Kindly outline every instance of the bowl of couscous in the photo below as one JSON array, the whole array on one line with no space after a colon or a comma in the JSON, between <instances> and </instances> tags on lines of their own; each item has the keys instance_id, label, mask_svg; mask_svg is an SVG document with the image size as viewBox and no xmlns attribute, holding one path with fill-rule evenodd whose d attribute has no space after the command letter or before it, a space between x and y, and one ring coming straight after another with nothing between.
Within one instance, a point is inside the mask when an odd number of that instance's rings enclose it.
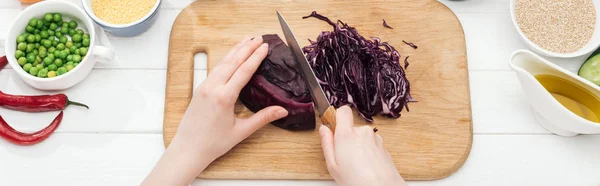
<instances>
[{"instance_id":1,"label":"bowl of couscous","mask_svg":"<svg viewBox=\"0 0 600 186\"><path fill-rule=\"evenodd\" d=\"M160 5L162 0L81 0L85 11L96 23L113 35L124 37L129 37L138 35L148 30L151 25L155 22L156 15L158 14Z\"/></svg>"}]
</instances>

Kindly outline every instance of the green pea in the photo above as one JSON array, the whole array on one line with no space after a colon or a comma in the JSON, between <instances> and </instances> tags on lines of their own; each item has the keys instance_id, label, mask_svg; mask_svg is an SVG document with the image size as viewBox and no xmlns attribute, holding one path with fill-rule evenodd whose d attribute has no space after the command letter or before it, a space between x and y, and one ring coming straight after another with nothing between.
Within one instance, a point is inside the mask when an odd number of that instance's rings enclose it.
<instances>
[{"instance_id":1,"label":"green pea","mask_svg":"<svg viewBox=\"0 0 600 186\"><path fill-rule=\"evenodd\" d=\"M44 64L47 64L48 65L53 63L54 62L52 58L48 57L47 57L43 59Z\"/></svg>"},{"instance_id":2,"label":"green pea","mask_svg":"<svg viewBox=\"0 0 600 186\"><path fill-rule=\"evenodd\" d=\"M64 74L67 73L66 67L61 67L57 69L57 73L59 76Z\"/></svg>"},{"instance_id":3,"label":"green pea","mask_svg":"<svg viewBox=\"0 0 600 186\"><path fill-rule=\"evenodd\" d=\"M69 29L67 28L69 27L61 27L60 32L64 35L68 34Z\"/></svg>"},{"instance_id":4,"label":"green pea","mask_svg":"<svg viewBox=\"0 0 600 186\"><path fill-rule=\"evenodd\" d=\"M29 20L29 24L28 25L32 27L36 27L38 22L37 22L36 18L32 18Z\"/></svg>"},{"instance_id":5,"label":"green pea","mask_svg":"<svg viewBox=\"0 0 600 186\"><path fill-rule=\"evenodd\" d=\"M69 22L69 27L73 29L75 29L78 25L76 21L72 20Z\"/></svg>"},{"instance_id":6,"label":"green pea","mask_svg":"<svg viewBox=\"0 0 600 186\"><path fill-rule=\"evenodd\" d=\"M50 64L49 66L48 64L48 69L49 71L53 71L57 70L58 67L54 64Z\"/></svg>"},{"instance_id":7,"label":"green pea","mask_svg":"<svg viewBox=\"0 0 600 186\"><path fill-rule=\"evenodd\" d=\"M73 63L73 66L76 67L77 67L79 63Z\"/></svg>"},{"instance_id":8,"label":"green pea","mask_svg":"<svg viewBox=\"0 0 600 186\"><path fill-rule=\"evenodd\" d=\"M33 56L37 56L39 54L38 50L35 50L34 48L33 52L31 52Z\"/></svg>"},{"instance_id":9,"label":"green pea","mask_svg":"<svg viewBox=\"0 0 600 186\"><path fill-rule=\"evenodd\" d=\"M73 58L73 62L77 63L81 62L82 59L80 55L74 55Z\"/></svg>"},{"instance_id":10,"label":"green pea","mask_svg":"<svg viewBox=\"0 0 600 186\"><path fill-rule=\"evenodd\" d=\"M68 32L70 36L72 36L76 34L75 30L73 29L69 29L69 31Z\"/></svg>"},{"instance_id":11,"label":"green pea","mask_svg":"<svg viewBox=\"0 0 600 186\"><path fill-rule=\"evenodd\" d=\"M74 42L76 42L77 43L82 41L82 35L78 34L76 34L72 36L73 43Z\"/></svg>"},{"instance_id":12,"label":"green pea","mask_svg":"<svg viewBox=\"0 0 600 186\"><path fill-rule=\"evenodd\" d=\"M27 56L26 59L26 63L32 63L36 60L36 56L30 55L31 56ZM22 65L21 62L20 64Z\"/></svg>"},{"instance_id":13,"label":"green pea","mask_svg":"<svg viewBox=\"0 0 600 186\"><path fill-rule=\"evenodd\" d=\"M47 75L48 78L56 77L57 76L57 72L55 71L49 71Z\"/></svg>"},{"instance_id":14,"label":"green pea","mask_svg":"<svg viewBox=\"0 0 600 186\"><path fill-rule=\"evenodd\" d=\"M44 68L44 64L42 63L43 64L39 64L35 65L37 69L38 67L38 70L40 70Z\"/></svg>"},{"instance_id":15,"label":"green pea","mask_svg":"<svg viewBox=\"0 0 600 186\"><path fill-rule=\"evenodd\" d=\"M39 34L40 32L40 30L38 29L34 29L34 34Z\"/></svg>"},{"instance_id":16,"label":"green pea","mask_svg":"<svg viewBox=\"0 0 600 186\"><path fill-rule=\"evenodd\" d=\"M73 65L74 62L70 61L71 62L67 62L66 65Z\"/></svg>"},{"instance_id":17,"label":"green pea","mask_svg":"<svg viewBox=\"0 0 600 186\"><path fill-rule=\"evenodd\" d=\"M17 49L21 51L26 51L27 47L27 44L23 42L22 42L17 45Z\"/></svg>"},{"instance_id":18,"label":"green pea","mask_svg":"<svg viewBox=\"0 0 600 186\"><path fill-rule=\"evenodd\" d=\"M33 51L35 47L35 45L33 44L27 44L26 52L29 53Z\"/></svg>"},{"instance_id":19,"label":"green pea","mask_svg":"<svg viewBox=\"0 0 600 186\"><path fill-rule=\"evenodd\" d=\"M57 23L62 22L62 15L58 13L55 13L53 16L53 21Z\"/></svg>"},{"instance_id":20,"label":"green pea","mask_svg":"<svg viewBox=\"0 0 600 186\"><path fill-rule=\"evenodd\" d=\"M35 42L40 42L42 38L40 34L35 34Z\"/></svg>"},{"instance_id":21,"label":"green pea","mask_svg":"<svg viewBox=\"0 0 600 186\"><path fill-rule=\"evenodd\" d=\"M47 57L51 58L52 60L52 62L55 58L54 54L50 53L49 53Z\"/></svg>"},{"instance_id":22,"label":"green pea","mask_svg":"<svg viewBox=\"0 0 600 186\"><path fill-rule=\"evenodd\" d=\"M53 39L55 35L55 32L52 30L48 30L47 33L48 31L49 38L51 35Z\"/></svg>"},{"instance_id":23,"label":"green pea","mask_svg":"<svg viewBox=\"0 0 600 186\"><path fill-rule=\"evenodd\" d=\"M55 36L58 37L64 36L63 35L60 31L60 29L59 29L55 32Z\"/></svg>"},{"instance_id":24,"label":"green pea","mask_svg":"<svg viewBox=\"0 0 600 186\"><path fill-rule=\"evenodd\" d=\"M81 55L80 50L81 49L76 49L74 53L76 55Z\"/></svg>"},{"instance_id":25,"label":"green pea","mask_svg":"<svg viewBox=\"0 0 600 186\"><path fill-rule=\"evenodd\" d=\"M24 65L23 64L23 69L27 72L31 69L32 65L33 64L27 63Z\"/></svg>"},{"instance_id":26,"label":"green pea","mask_svg":"<svg viewBox=\"0 0 600 186\"><path fill-rule=\"evenodd\" d=\"M52 46L52 41L48 40L46 40L42 42L43 46L47 48L53 47Z\"/></svg>"},{"instance_id":27,"label":"green pea","mask_svg":"<svg viewBox=\"0 0 600 186\"><path fill-rule=\"evenodd\" d=\"M37 23L37 25L35 27L38 29L42 29L44 24L43 25L43 21L39 19L36 19Z\"/></svg>"},{"instance_id":28,"label":"green pea","mask_svg":"<svg viewBox=\"0 0 600 186\"><path fill-rule=\"evenodd\" d=\"M59 39L59 42L64 44L68 42L68 38L67 37L63 35L63 37L62 35Z\"/></svg>"},{"instance_id":29,"label":"green pea","mask_svg":"<svg viewBox=\"0 0 600 186\"><path fill-rule=\"evenodd\" d=\"M75 54L75 53L77 49L77 47L75 46L71 46L69 49L69 53L71 54Z\"/></svg>"},{"instance_id":30,"label":"green pea","mask_svg":"<svg viewBox=\"0 0 600 186\"><path fill-rule=\"evenodd\" d=\"M68 55L66 59L67 62L69 62L73 61L73 55Z\"/></svg>"},{"instance_id":31,"label":"green pea","mask_svg":"<svg viewBox=\"0 0 600 186\"><path fill-rule=\"evenodd\" d=\"M24 57L25 55L25 53L24 52L20 50L16 50L15 53L15 58L18 59L21 57Z\"/></svg>"},{"instance_id":32,"label":"green pea","mask_svg":"<svg viewBox=\"0 0 600 186\"><path fill-rule=\"evenodd\" d=\"M26 32L30 33L34 33L35 29L34 27L28 25L27 27L26 25Z\"/></svg>"},{"instance_id":33,"label":"green pea","mask_svg":"<svg viewBox=\"0 0 600 186\"><path fill-rule=\"evenodd\" d=\"M83 38L85 39L87 39L85 38L90 39L90 35L88 34L83 34Z\"/></svg>"},{"instance_id":34,"label":"green pea","mask_svg":"<svg viewBox=\"0 0 600 186\"><path fill-rule=\"evenodd\" d=\"M42 30L40 33L41 38L43 39L47 39L49 36L48 31L46 30Z\"/></svg>"},{"instance_id":35,"label":"green pea","mask_svg":"<svg viewBox=\"0 0 600 186\"><path fill-rule=\"evenodd\" d=\"M23 65L27 63L27 61L28 61L26 57L19 57L17 61L19 65Z\"/></svg>"},{"instance_id":36,"label":"green pea","mask_svg":"<svg viewBox=\"0 0 600 186\"><path fill-rule=\"evenodd\" d=\"M50 13L46 13L43 18L44 20L48 22L52 22L53 20L53 15Z\"/></svg>"},{"instance_id":37,"label":"green pea","mask_svg":"<svg viewBox=\"0 0 600 186\"><path fill-rule=\"evenodd\" d=\"M64 62L61 60L60 61L56 60L55 59L54 64L56 67L62 67Z\"/></svg>"},{"instance_id":38,"label":"green pea","mask_svg":"<svg viewBox=\"0 0 600 186\"><path fill-rule=\"evenodd\" d=\"M71 71L74 67L74 65L72 64L67 64L66 67L67 72Z\"/></svg>"},{"instance_id":39,"label":"green pea","mask_svg":"<svg viewBox=\"0 0 600 186\"><path fill-rule=\"evenodd\" d=\"M76 32L76 34L82 35L83 36L84 35L84 31L81 29L77 29Z\"/></svg>"},{"instance_id":40,"label":"green pea","mask_svg":"<svg viewBox=\"0 0 600 186\"><path fill-rule=\"evenodd\" d=\"M52 46L56 47L60 42L57 40L52 40L51 43L52 41Z\"/></svg>"},{"instance_id":41,"label":"green pea","mask_svg":"<svg viewBox=\"0 0 600 186\"><path fill-rule=\"evenodd\" d=\"M66 50L61 51L59 57L61 59L66 59L66 58L69 54L69 50L65 49Z\"/></svg>"},{"instance_id":42,"label":"green pea","mask_svg":"<svg viewBox=\"0 0 600 186\"><path fill-rule=\"evenodd\" d=\"M42 58L38 55L37 57L36 55L36 61L35 59L34 64L35 62L40 63L42 62Z\"/></svg>"},{"instance_id":43,"label":"green pea","mask_svg":"<svg viewBox=\"0 0 600 186\"><path fill-rule=\"evenodd\" d=\"M39 57L47 57L47 53L44 49L44 51L40 51L39 53Z\"/></svg>"},{"instance_id":44,"label":"green pea","mask_svg":"<svg viewBox=\"0 0 600 186\"><path fill-rule=\"evenodd\" d=\"M38 73L38 68L36 67L30 67L29 72L31 75L36 76Z\"/></svg>"},{"instance_id":45,"label":"green pea","mask_svg":"<svg viewBox=\"0 0 600 186\"><path fill-rule=\"evenodd\" d=\"M37 62L33 62L35 63L26 63L28 64L32 64L33 67L37 66L39 63Z\"/></svg>"},{"instance_id":46,"label":"green pea","mask_svg":"<svg viewBox=\"0 0 600 186\"><path fill-rule=\"evenodd\" d=\"M24 35L20 35L18 36L16 41L18 42L16 43L21 43L26 41L26 37Z\"/></svg>"},{"instance_id":47,"label":"green pea","mask_svg":"<svg viewBox=\"0 0 600 186\"><path fill-rule=\"evenodd\" d=\"M38 74L36 75L39 77L43 78L47 77L48 69L44 69L46 68L39 70Z\"/></svg>"},{"instance_id":48,"label":"green pea","mask_svg":"<svg viewBox=\"0 0 600 186\"><path fill-rule=\"evenodd\" d=\"M48 49L48 53L52 54L52 52L53 54L55 50L56 52L56 48L52 46L53 47L49 47Z\"/></svg>"},{"instance_id":49,"label":"green pea","mask_svg":"<svg viewBox=\"0 0 600 186\"><path fill-rule=\"evenodd\" d=\"M64 50L65 49L65 45L63 43L59 43L56 47L57 50Z\"/></svg>"},{"instance_id":50,"label":"green pea","mask_svg":"<svg viewBox=\"0 0 600 186\"><path fill-rule=\"evenodd\" d=\"M69 48L72 46L73 46L73 42L71 41L67 41L65 44L66 47Z\"/></svg>"},{"instance_id":51,"label":"green pea","mask_svg":"<svg viewBox=\"0 0 600 186\"><path fill-rule=\"evenodd\" d=\"M49 27L50 32L51 31L53 31L57 30L58 26L56 23L51 23Z\"/></svg>"},{"instance_id":52,"label":"green pea","mask_svg":"<svg viewBox=\"0 0 600 186\"><path fill-rule=\"evenodd\" d=\"M75 43L74 45L78 48L83 47L83 44L81 43Z\"/></svg>"},{"instance_id":53,"label":"green pea","mask_svg":"<svg viewBox=\"0 0 600 186\"><path fill-rule=\"evenodd\" d=\"M41 46L40 43L35 43L34 45L34 49L37 49Z\"/></svg>"},{"instance_id":54,"label":"green pea","mask_svg":"<svg viewBox=\"0 0 600 186\"><path fill-rule=\"evenodd\" d=\"M61 51L60 50L56 50L53 54L55 58L59 58L60 56Z\"/></svg>"},{"instance_id":55,"label":"green pea","mask_svg":"<svg viewBox=\"0 0 600 186\"><path fill-rule=\"evenodd\" d=\"M88 48L84 47L83 47L79 49L80 53L81 56L85 56L87 54L88 50Z\"/></svg>"},{"instance_id":56,"label":"green pea","mask_svg":"<svg viewBox=\"0 0 600 186\"><path fill-rule=\"evenodd\" d=\"M36 37L34 36L36 35L29 35L27 38L27 42L31 43L35 42Z\"/></svg>"},{"instance_id":57,"label":"green pea","mask_svg":"<svg viewBox=\"0 0 600 186\"><path fill-rule=\"evenodd\" d=\"M54 62L54 64L50 64L48 65L53 65L57 67L59 66L55 64L59 63L62 64L63 64L63 60L61 59L55 59Z\"/></svg>"}]
</instances>

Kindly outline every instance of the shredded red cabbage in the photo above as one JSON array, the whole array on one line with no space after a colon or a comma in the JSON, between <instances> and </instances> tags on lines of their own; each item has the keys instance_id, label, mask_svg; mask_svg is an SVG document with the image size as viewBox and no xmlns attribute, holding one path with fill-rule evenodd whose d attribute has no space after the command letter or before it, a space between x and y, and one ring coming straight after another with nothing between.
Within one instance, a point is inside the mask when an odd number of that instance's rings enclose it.
<instances>
[{"instance_id":1,"label":"shredded red cabbage","mask_svg":"<svg viewBox=\"0 0 600 186\"><path fill-rule=\"evenodd\" d=\"M402 40L403 42L404 43L409 46L413 48L413 49L417 49L419 47L417 46L413 43L404 41L404 40Z\"/></svg>"},{"instance_id":2,"label":"shredded red cabbage","mask_svg":"<svg viewBox=\"0 0 600 186\"><path fill-rule=\"evenodd\" d=\"M399 63L401 56L397 50L386 42L382 42L379 38L373 37L371 41L360 35L356 29L339 20L335 24L326 17L313 11L311 15L303 17L303 19L313 17L327 22L333 27L333 31L323 31L318 37L316 41L311 41L309 46L304 47L303 50L314 72L330 102L336 108L348 104L356 108L362 117L369 121L373 121L372 116L379 114L397 119L405 106L408 112L408 102L412 101L409 82L403 69ZM405 58L405 66L408 66L408 62Z\"/></svg>"},{"instance_id":3,"label":"shredded red cabbage","mask_svg":"<svg viewBox=\"0 0 600 186\"><path fill-rule=\"evenodd\" d=\"M394 29L390 26L389 26L385 20L386 19L382 19L383 21L383 26L387 28Z\"/></svg>"}]
</instances>

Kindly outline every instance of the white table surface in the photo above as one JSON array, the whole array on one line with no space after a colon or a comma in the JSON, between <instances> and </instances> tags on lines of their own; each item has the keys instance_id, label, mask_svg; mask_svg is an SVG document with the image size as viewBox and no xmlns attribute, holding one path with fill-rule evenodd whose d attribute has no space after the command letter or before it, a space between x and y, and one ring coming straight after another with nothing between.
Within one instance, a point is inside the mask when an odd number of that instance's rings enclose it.
<instances>
[{"instance_id":1,"label":"white table surface","mask_svg":"<svg viewBox=\"0 0 600 186\"><path fill-rule=\"evenodd\" d=\"M137 37L129 38L109 37L117 52L119 63L97 66L82 83L65 91L72 99L86 103L93 109L85 110L70 106L65 113L65 120L56 133L44 142L30 147L15 146L0 139L0 185L138 185L149 172L164 151L162 131L168 43L171 26L178 13L193 0L165 0L156 23L149 31ZM525 49L512 24L509 13L509 0L475 0L455 1L441 0L455 12L463 25L466 37L470 80L474 137L471 154L462 168L448 178L434 181L410 182L410 185L585 185L600 186L600 135L583 135L569 138L552 135L537 124L533 116L515 75L507 65L510 54L517 49ZM41 129L50 122L57 113L30 114L0 109L0 114L18 130L33 131ZM312 186L335 185L332 181L208 180L196 180L193 185L308 185ZM9 67L0 71L0 90L10 93L29 94L49 93L36 90L24 84ZM0 0L0 33L4 34L23 7L15 0ZM206 75L206 56L200 53L197 59L195 85L203 81ZM583 59L569 59L556 62L567 69L575 70ZM0 55L4 55L4 49L0 49Z\"/></svg>"}]
</instances>

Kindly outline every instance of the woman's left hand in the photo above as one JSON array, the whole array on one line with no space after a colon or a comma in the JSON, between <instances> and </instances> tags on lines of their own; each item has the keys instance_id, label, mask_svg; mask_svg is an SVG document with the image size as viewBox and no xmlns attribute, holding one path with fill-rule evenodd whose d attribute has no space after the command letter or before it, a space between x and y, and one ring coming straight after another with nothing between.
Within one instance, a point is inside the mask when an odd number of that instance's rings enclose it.
<instances>
[{"instance_id":1,"label":"woman's left hand","mask_svg":"<svg viewBox=\"0 0 600 186\"><path fill-rule=\"evenodd\" d=\"M241 90L248 82L268 53L268 45L264 44L261 37L252 38L246 38L234 47L211 72L206 79L196 90L179 126L177 133L161 159L150 174L144 181L143 185L187 185L213 161L227 152L236 145L261 127L271 122L287 116L287 112L283 107L277 106L267 107L248 118L238 118L234 113L234 106Z\"/></svg>"}]
</instances>

